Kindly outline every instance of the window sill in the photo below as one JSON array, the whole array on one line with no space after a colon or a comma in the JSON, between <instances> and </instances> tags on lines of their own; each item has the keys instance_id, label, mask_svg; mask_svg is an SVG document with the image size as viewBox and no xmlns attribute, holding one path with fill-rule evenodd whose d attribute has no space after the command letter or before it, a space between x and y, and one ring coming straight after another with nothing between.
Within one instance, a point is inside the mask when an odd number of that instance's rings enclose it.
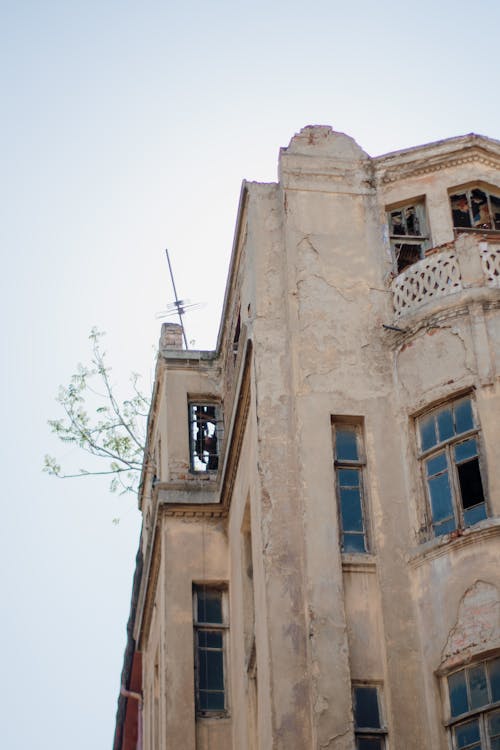
<instances>
[{"instance_id":1,"label":"window sill","mask_svg":"<svg viewBox=\"0 0 500 750\"><path fill-rule=\"evenodd\" d=\"M342 570L345 572L358 572L375 573L376 569L376 559L375 555L368 553L347 553L343 552L341 556L342 562Z\"/></svg>"},{"instance_id":2,"label":"window sill","mask_svg":"<svg viewBox=\"0 0 500 750\"><path fill-rule=\"evenodd\" d=\"M500 518L494 517L483 520L473 526L462 529L459 529L446 535L434 538L420 545L412 550L409 557L408 562L411 567L418 567L425 562L448 554L451 550L455 551L467 546L481 542L491 537L500 536Z\"/></svg>"}]
</instances>

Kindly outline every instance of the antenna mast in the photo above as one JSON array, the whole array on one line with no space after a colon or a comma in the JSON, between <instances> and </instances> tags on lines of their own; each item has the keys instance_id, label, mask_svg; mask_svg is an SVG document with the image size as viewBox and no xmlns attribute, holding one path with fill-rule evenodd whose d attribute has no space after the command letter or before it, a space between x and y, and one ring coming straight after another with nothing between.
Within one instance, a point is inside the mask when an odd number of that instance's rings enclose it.
<instances>
[{"instance_id":1,"label":"antenna mast","mask_svg":"<svg viewBox=\"0 0 500 750\"><path fill-rule=\"evenodd\" d=\"M188 351L188 344L184 327L182 317L184 310L182 306L182 302L178 298L171 264L168 249L165 249L169 270L175 299L174 305L177 311L182 331L185 348Z\"/></svg>"}]
</instances>

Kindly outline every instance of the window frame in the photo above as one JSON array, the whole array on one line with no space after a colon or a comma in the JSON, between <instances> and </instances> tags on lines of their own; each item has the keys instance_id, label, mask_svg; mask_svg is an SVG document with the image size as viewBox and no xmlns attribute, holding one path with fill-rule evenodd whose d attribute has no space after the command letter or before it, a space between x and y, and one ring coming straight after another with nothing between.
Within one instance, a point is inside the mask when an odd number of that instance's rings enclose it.
<instances>
[{"instance_id":1,"label":"window frame","mask_svg":"<svg viewBox=\"0 0 500 750\"><path fill-rule=\"evenodd\" d=\"M193 583L192 592L193 622L194 677L195 701L195 712L197 718L225 717L229 715L229 679L228 656L229 620L229 609L228 588L226 583ZM221 651L222 657L223 690L216 690L212 691L207 688L200 688L200 653L203 650ZM198 620L198 595L201 590L212 592L217 592L221 594L221 603L222 623ZM223 692L224 708L201 708L200 692ZM199 634L203 632L219 632L222 636L220 649L199 645Z\"/></svg>"},{"instance_id":2,"label":"window frame","mask_svg":"<svg viewBox=\"0 0 500 750\"><path fill-rule=\"evenodd\" d=\"M425 489L425 508L426 528L432 531L433 537L438 537L472 527L489 516L489 511L486 490L485 473L482 451L481 430L472 393L464 393L434 406L417 416L415 420L415 428L417 443L417 450L423 484ZM456 406L469 400L472 417L472 427L443 440L439 440L430 447L423 449L422 444L422 432L421 425L432 416L437 420L437 415L443 413L447 410L451 410L454 418ZM438 520L434 521L430 481L445 473L448 474L451 505L455 524L453 528L437 533L437 528L440 524ZM458 467L474 460L477 457L479 475L483 497L483 501L468 508L464 507ZM456 447L474 439L476 443L476 455L463 459L457 459L453 452ZM431 474L427 473L426 468L431 460L444 454L446 461L446 468ZM469 524L465 517L465 513L484 504L484 516ZM438 436L438 422L434 421L436 436ZM441 519L441 526L452 517Z\"/></svg>"},{"instance_id":3,"label":"window frame","mask_svg":"<svg viewBox=\"0 0 500 750\"><path fill-rule=\"evenodd\" d=\"M388 229L390 243L394 266L394 273L398 275L404 272L415 263L424 258L426 252L431 246L431 240L426 205L425 196L418 197L393 204L386 207L386 218ZM404 215L405 210L414 209L419 224L420 234L398 234L393 231L393 214L400 212L403 216L403 225L406 229L406 219ZM407 263L401 268L399 262L401 250L398 251L396 245L402 245L415 246L418 250L419 257L415 260Z\"/></svg>"},{"instance_id":4,"label":"window frame","mask_svg":"<svg viewBox=\"0 0 500 750\"><path fill-rule=\"evenodd\" d=\"M366 476L366 458L364 444L364 426L362 418L351 418L345 417L332 417L331 423L332 427L333 459L335 478L335 490L337 505L337 512L339 527L339 541L342 554L366 555L371 553L371 536L369 530L368 518ZM344 519L342 509L341 489L347 489L348 485L341 485L340 474L342 470L353 470L358 473L359 484L355 487L359 487L362 533L351 529L344 530ZM347 430L354 433L358 458L354 459L338 458L337 453L337 434L339 430ZM352 550L346 549L345 534L363 536L364 550Z\"/></svg>"},{"instance_id":5,"label":"window frame","mask_svg":"<svg viewBox=\"0 0 500 750\"><path fill-rule=\"evenodd\" d=\"M387 746L387 739L388 731L385 723L384 716L382 693L381 685L373 682L354 682L351 686L355 741L357 750L362 750L362 746L363 740L368 741L379 741L380 745L379 750L385 750ZM361 689L370 689L374 690L376 695L379 723L378 727L358 725L357 720L357 698L356 691Z\"/></svg>"},{"instance_id":6,"label":"window frame","mask_svg":"<svg viewBox=\"0 0 500 750\"><path fill-rule=\"evenodd\" d=\"M500 657L498 653L489 658L478 659L471 663L453 670L444 677L445 691L447 702L447 712L448 718L444 723L450 734L451 747L455 750L466 750L478 747L477 742L479 742L481 750L491 750L491 746L488 725L488 719L496 713L500 720L500 695L498 700L490 700L493 696L492 692L490 675L491 665L496 661L500 668ZM470 682L469 673L483 666L486 677L486 684L489 702L455 715L453 715L449 679L463 671L465 676L466 698L469 707L471 701ZM460 746L457 744L456 735L457 729L472 724L477 721L479 739ZM500 738L500 729L493 738Z\"/></svg>"},{"instance_id":7,"label":"window frame","mask_svg":"<svg viewBox=\"0 0 500 750\"><path fill-rule=\"evenodd\" d=\"M188 398L188 430L189 452L189 460L190 472L198 475L203 474L213 474L217 473L220 467L221 448L224 432L221 405L219 401L205 397L198 397L193 396ZM205 462L197 449L197 444L198 436L194 434L194 429L198 424L198 420L193 410L207 407L214 409L214 419L208 419L205 421L214 424L214 433L209 437L215 437L216 441L216 449L213 454L206 450L207 459ZM217 465L210 467L211 462ZM202 451L202 456L206 453Z\"/></svg>"}]
</instances>

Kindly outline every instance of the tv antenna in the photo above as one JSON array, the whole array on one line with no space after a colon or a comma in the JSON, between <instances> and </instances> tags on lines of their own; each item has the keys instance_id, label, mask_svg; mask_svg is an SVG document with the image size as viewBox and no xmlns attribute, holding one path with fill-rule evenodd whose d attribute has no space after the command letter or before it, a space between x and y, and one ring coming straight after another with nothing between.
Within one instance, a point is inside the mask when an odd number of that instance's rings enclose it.
<instances>
[{"instance_id":1,"label":"tv antenna","mask_svg":"<svg viewBox=\"0 0 500 750\"><path fill-rule=\"evenodd\" d=\"M188 350L188 344L182 316L189 310L199 309L203 305L200 303L192 303L188 300L179 300L176 289L173 272L169 255L168 249L165 249L174 295L175 301L167 305L165 310L157 315L158 318L163 318L177 315L181 326L185 349Z\"/></svg>"}]
</instances>

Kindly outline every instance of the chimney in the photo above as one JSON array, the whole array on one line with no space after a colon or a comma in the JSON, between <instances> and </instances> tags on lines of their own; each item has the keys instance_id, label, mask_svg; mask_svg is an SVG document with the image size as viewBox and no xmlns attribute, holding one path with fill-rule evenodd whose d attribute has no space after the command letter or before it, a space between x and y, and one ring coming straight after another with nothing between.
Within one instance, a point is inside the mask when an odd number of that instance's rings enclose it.
<instances>
[{"instance_id":1,"label":"chimney","mask_svg":"<svg viewBox=\"0 0 500 750\"><path fill-rule=\"evenodd\" d=\"M160 350L183 350L182 338L183 340L181 324L176 323L163 323L161 327L161 332L159 346Z\"/></svg>"}]
</instances>

